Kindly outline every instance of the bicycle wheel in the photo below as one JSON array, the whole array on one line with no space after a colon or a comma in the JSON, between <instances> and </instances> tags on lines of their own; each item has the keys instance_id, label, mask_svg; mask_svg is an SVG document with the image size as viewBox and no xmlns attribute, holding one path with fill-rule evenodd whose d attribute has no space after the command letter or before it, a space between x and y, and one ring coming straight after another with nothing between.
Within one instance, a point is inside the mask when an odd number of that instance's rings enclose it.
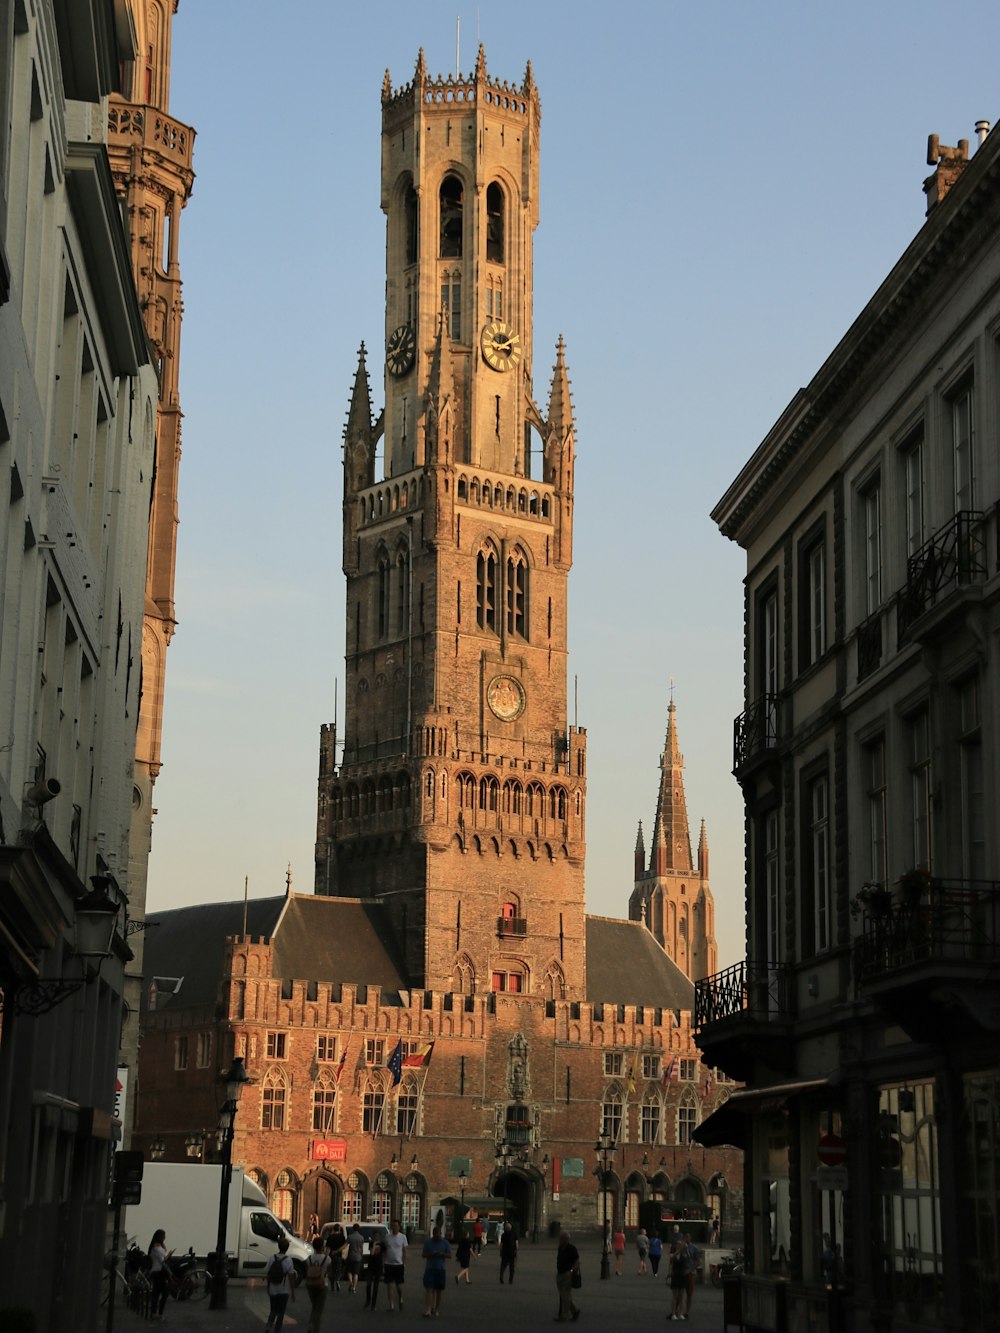
<instances>
[{"instance_id":1,"label":"bicycle wheel","mask_svg":"<svg viewBox=\"0 0 1000 1333\"><path fill-rule=\"evenodd\" d=\"M206 1270L199 1269L190 1272L185 1275L179 1295L180 1300L199 1301L205 1297L209 1289L210 1277Z\"/></svg>"}]
</instances>

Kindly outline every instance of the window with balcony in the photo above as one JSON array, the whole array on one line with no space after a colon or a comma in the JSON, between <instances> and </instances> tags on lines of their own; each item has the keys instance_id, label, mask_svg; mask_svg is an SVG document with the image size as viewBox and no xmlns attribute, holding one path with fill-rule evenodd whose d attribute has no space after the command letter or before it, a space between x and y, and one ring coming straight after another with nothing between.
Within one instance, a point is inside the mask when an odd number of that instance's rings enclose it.
<instances>
[{"instance_id":1,"label":"window with balcony","mask_svg":"<svg viewBox=\"0 0 1000 1333\"><path fill-rule=\"evenodd\" d=\"M864 581L864 605L866 617L874 614L882 605L882 544L881 521L881 488L878 479L869 484L861 496L864 544L862 565Z\"/></svg>"},{"instance_id":2,"label":"window with balcony","mask_svg":"<svg viewBox=\"0 0 1000 1333\"><path fill-rule=\"evenodd\" d=\"M829 816L829 780L825 774L808 782L806 789L808 820L808 840L806 852L806 870L811 908L811 936L809 952L822 952L832 945L831 892L829 855L830 841Z\"/></svg>"},{"instance_id":3,"label":"window with balcony","mask_svg":"<svg viewBox=\"0 0 1000 1333\"><path fill-rule=\"evenodd\" d=\"M866 743L863 749L863 768L866 787L868 858L868 878L871 883L888 886L887 818L886 809L887 796L886 781L885 740L881 736Z\"/></svg>"},{"instance_id":4,"label":"window with balcony","mask_svg":"<svg viewBox=\"0 0 1000 1333\"><path fill-rule=\"evenodd\" d=\"M907 722L911 795L912 847L912 864L914 868L930 870L932 853L931 824L931 765L928 709L924 708L911 715Z\"/></svg>"},{"instance_id":5,"label":"window with balcony","mask_svg":"<svg viewBox=\"0 0 1000 1333\"><path fill-rule=\"evenodd\" d=\"M906 526L906 557L910 557L922 546L925 540L924 490L923 473L923 438L922 429L907 441L903 448Z\"/></svg>"},{"instance_id":6,"label":"window with balcony","mask_svg":"<svg viewBox=\"0 0 1000 1333\"><path fill-rule=\"evenodd\" d=\"M951 416L955 512L975 510L976 505L976 481L973 384L970 380L951 397Z\"/></svg>"},{"instance_id":7,"label":"window with balcony","mask_svg":"<svg viewBox=\"0 0 1000 1333\"><path fill-rule=\"evenodd\" d=\"M824 537L815 535L802 544L799 554L799 668L804 670L822 658L827 648L826 546Z\"/></svg>"},{"instance_id":8,"label":"window with balcony","mask_svg":"<svg viewBox=\"0 0 1000 1333\"><path fill-rule=\"evenodd\" d=\"M963 876L967 879L977 880L986 878L986 865L983 764L979 680L977 675L968 678L958 686L960 763L961 769L961 816Z\"/></svg>"}]
</instances>

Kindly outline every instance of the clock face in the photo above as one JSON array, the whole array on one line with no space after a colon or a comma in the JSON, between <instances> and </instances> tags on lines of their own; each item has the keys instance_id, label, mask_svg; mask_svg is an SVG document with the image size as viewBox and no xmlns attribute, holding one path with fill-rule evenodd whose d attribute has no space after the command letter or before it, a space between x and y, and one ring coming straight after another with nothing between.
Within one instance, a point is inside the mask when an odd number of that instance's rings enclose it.
<instances>
[{"instance_id":1,"label":"clock face","mask_svg":"<svg viewBox=\"0 0 1000 1333\"><path fill-rule=\"evenodd\" d=\"M503 675L495 677L490 683L487 689L487 701L491 710L500 720L510 722L520 716L525 706L525 693L519 681L515 677Z\"/></svg>"},{"instance_id":2,"label":"clock face","mask_svg":"<svg viewBox=\"0 0 1000 1333\"><path fill-rule=\"evenodd\" d=\"M413 326L407 323L399 326L390 334L386 346L386 367L391 374L397 377L402 377L411 369L415 361L416 341Z\"/></svg>"},{"instance_id":3,"label":"clock face","mask_svg":"<svg viewBox=\"0 0 1000 1333\"><path fill-rule=\"evenodd\" d=\"M484 326L481 336L481 345L484 358L490 367L499 372L511 370L520 362L521 354L520 336L508 325L501 320L492 320Z\"/></svg>"}]
</instances>

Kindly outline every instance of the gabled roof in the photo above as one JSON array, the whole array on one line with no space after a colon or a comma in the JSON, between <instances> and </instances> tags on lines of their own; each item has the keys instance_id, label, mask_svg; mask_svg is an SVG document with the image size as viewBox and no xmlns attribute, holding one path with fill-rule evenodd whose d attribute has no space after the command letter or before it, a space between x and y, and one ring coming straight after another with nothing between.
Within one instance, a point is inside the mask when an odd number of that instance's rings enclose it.
<instances>
[{"instance_id":1,"label":"gabled roof","mask_svg":"<svg viewBox=\"0 0 1000 1333\"><path fill-rule=\"evenodd\" d=\"M274 953L274 975L286 978L381 986L385 1002L390 993L408 987L404 966L394 947L395 937L386 907L381 902L292 893L276 934Z\"/></svg>"},{"instance_id":2,"label":"gabled roof","mask_svg":"<svg viewBox=\"0 0 1000 1333\"><path fill-rule=\"evenodd\" d=\"M587 1001L593 1003L633 1004L677 1010L693 1010L694 985L669 957L643 923L588 915L586 924L587 968Z\"/></svg>"},{"instance_id":3,"label":"gabled roof","mask_svg":"<svg viewBox=\"0 0 1000 1333\"><path fill-rule=\"evenodd\" d=\"M391 994L407 987L405 972L391 942L393 937L386 908L380 903L303 894L252 900L247 904L246 933L252 938L273 940L273 976L283 978L381 986L384 1000L391 1002ZM148 915L143 970L148 983L162 977L165 984L157 986L157 1008L209 1006L216 1003L226 937L244 934L244 902L238 901L198 905ZM143 1010L148 1006L148 984L143 999Z\"/></svg>"},{"instance_id":4,"label":"gabled roof","mask_svg":"<svg viewBox=\"0 0 1000 1333\"><path fill-rule=\"evenodd\" d=\"M196 905L147 915L142 970L147 981L142 1000L143 1011L148 1007L148 984L159 976L181 984L158 988L157 1008L213 1005L217 999L226 937L244 933L244 904L241 899L228 902ZM246 903L246 933L254 938L271 937L285 902L285 895Z\"/></svg>"}]
</instances>

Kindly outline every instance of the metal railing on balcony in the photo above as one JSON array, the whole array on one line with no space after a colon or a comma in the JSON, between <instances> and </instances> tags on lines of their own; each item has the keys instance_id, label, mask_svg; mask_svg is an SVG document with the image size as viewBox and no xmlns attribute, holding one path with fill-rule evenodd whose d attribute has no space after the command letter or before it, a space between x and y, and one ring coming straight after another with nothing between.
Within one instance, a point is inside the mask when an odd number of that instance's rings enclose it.
<instances>
[{"instance_id":1,"label":"metal railing on balcony","mask_svg":"<svg viewBox=\"0 0 1000 1333\"><path fill-rule=\"evenodd\" d=\"M525 937L527 933L527 917L502 917L497 918L497 932L499 937Z\"/></svg>"},{"instance_id":2,"label":"metal railing on balcony","mask_svg":"<svg viewBox=\"0 0 1000 1333\"><path fill-rule=\"evenodd\" d=\"M859 683L877 669L881 663L883 648L882 623L882 613L879 609L858 626L856 638L857 648L857 679Z\"/></svg>"},{"instance_id":3,"label":"metal railing on balcony","mask_svg":"<svg viewBox=\"0 0 1000 1333\"><path fill-rule=\"evenodd\" d=\"M884 912L866 912L862 921L862 934L855 946L856 975L859 985L917 965L938 965L949 968L957 964L995 966L1000 959L1000 883L993 881L967 881L932 879L922 897L915 903L893 901Z\"/></svg>"},{"instance_id":4,"label":"metal railing on balcony","mask_svg":"<svg viewBox=\"0 0 1000 1333\"><path fill-rule=\"evenodd\" d=\"M793 1018L795 1010L792 972L787 964L746 960L695 983L695 1004L694 1025L696 1029L742 1014L756 1021L780 1021Z\"/></svg>"},{"instance_id":5,"label":"metal railing on balcony","mask_svg":"<svg viewBox=\"0 0 1000 1333\"><path fill-rule=\"evenodd\" d=\"M734 721L734 772L739 772L744 766L763 753L774 748L777 743L778 700L776 694L769 693L759 696L749 708Z\"/></svg>"},{"instance_id":6,"label":"metal railing on balcony","mask_svg":"<svg viewBox=\"0 0 1000 1333\"><path fill-rule=\"evenodd\" d=\"M981 511L965 510L959 512L910 557L907 563L907 581L899 596L897 611L897 630L899 641L904 641L915 621L950 592L967 585L985 580L988 573L984 517Z\"/></svg>"}]
</instances>

